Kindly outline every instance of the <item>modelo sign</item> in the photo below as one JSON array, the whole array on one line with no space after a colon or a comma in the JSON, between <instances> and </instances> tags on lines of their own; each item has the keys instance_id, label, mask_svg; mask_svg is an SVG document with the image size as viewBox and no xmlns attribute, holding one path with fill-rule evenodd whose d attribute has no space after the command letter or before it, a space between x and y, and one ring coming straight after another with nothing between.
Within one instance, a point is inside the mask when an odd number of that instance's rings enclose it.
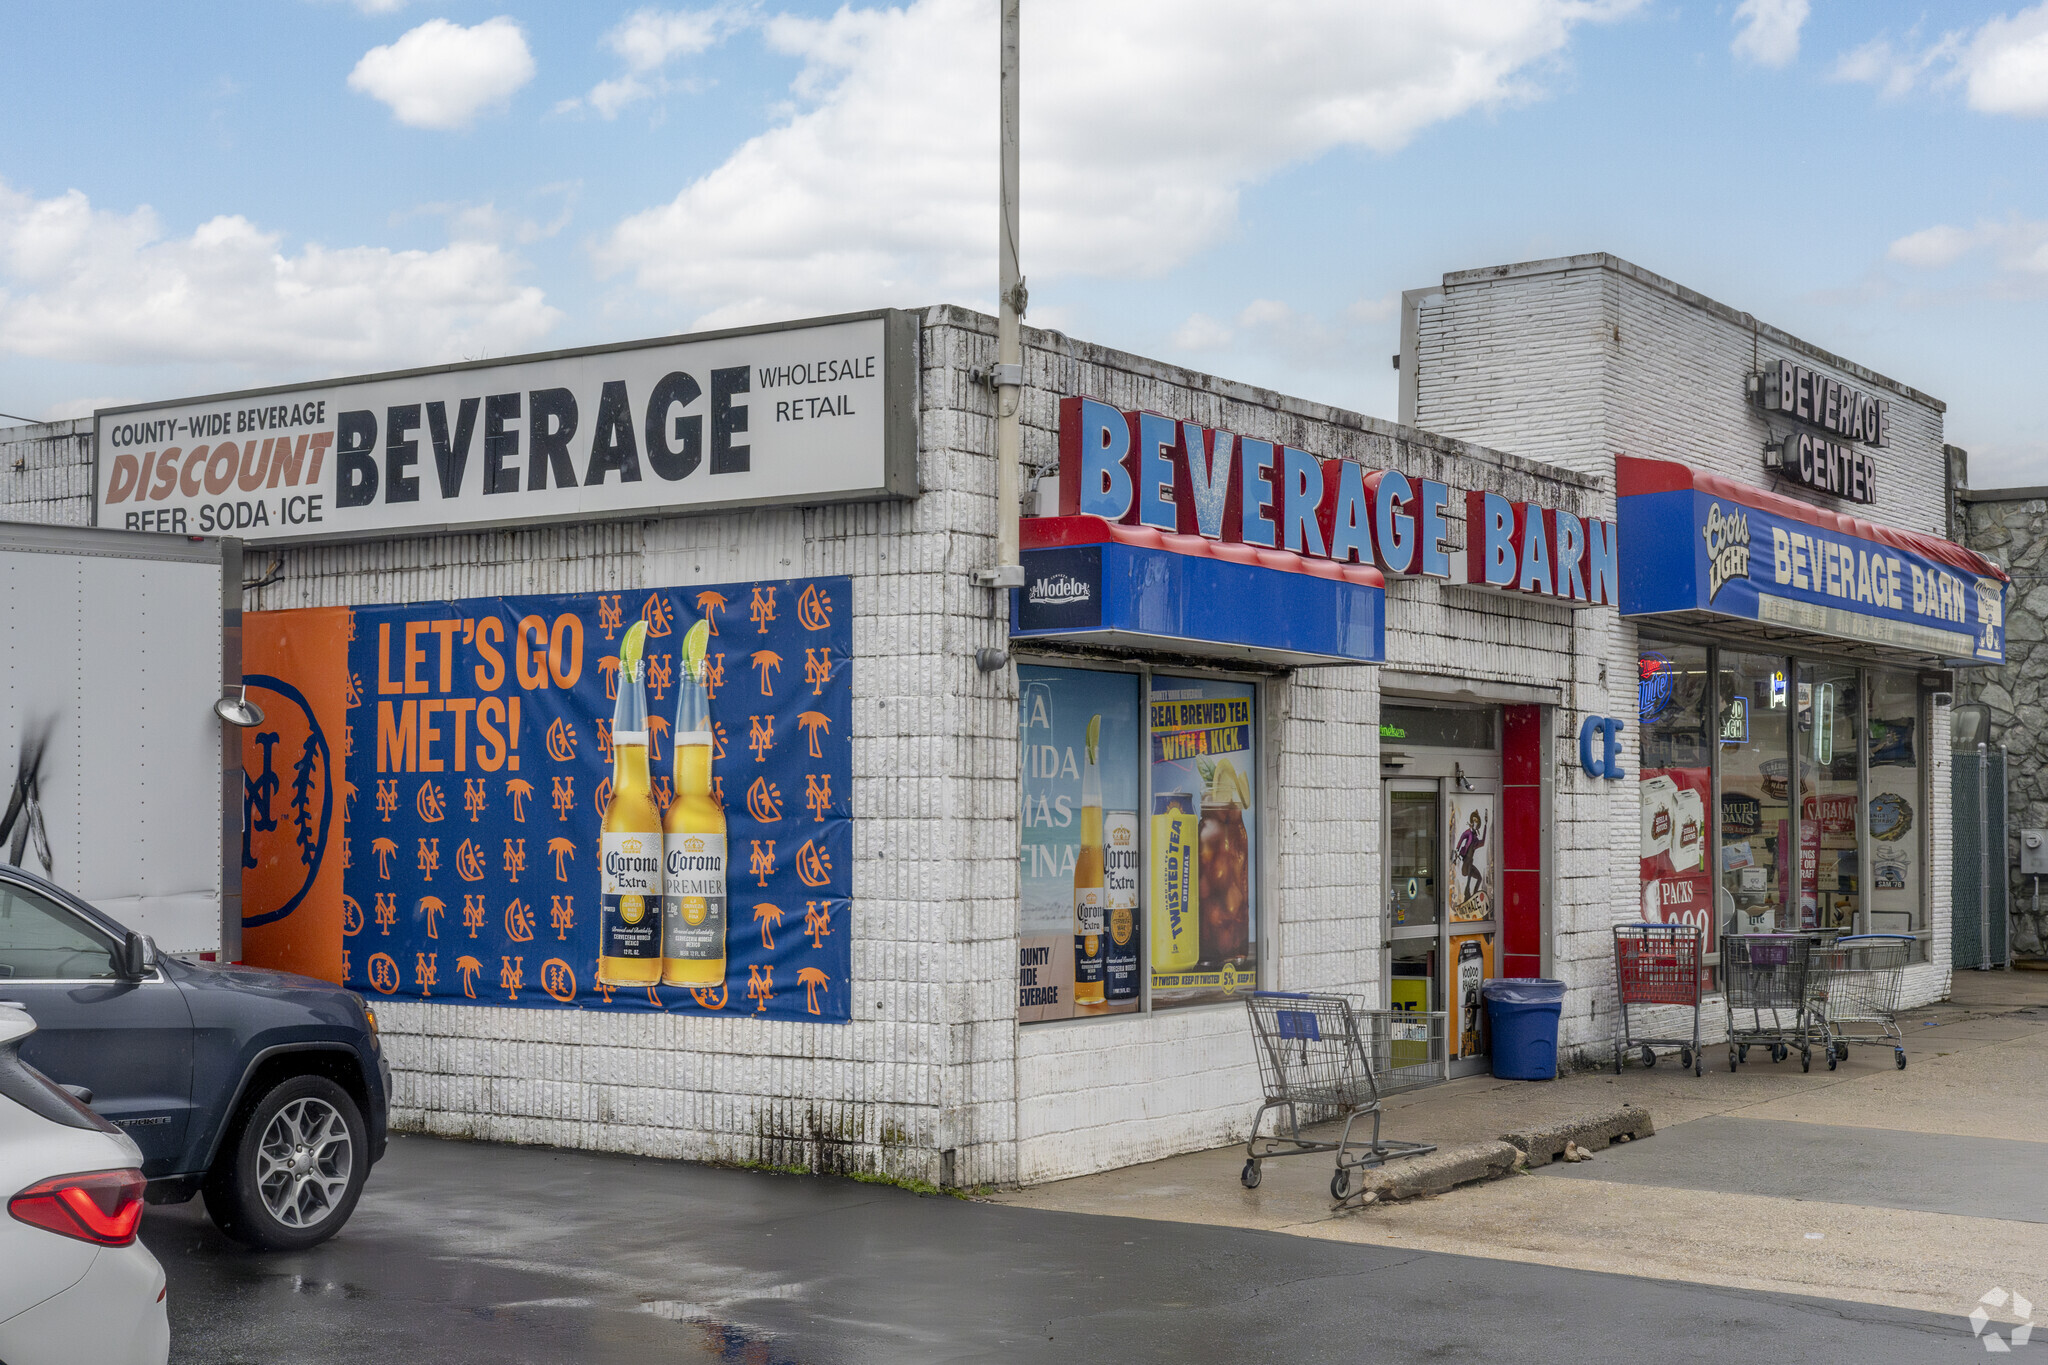
<instances>
[{"instance_id":1,"label":"modelo sign","mask_svg":"<svg viewBox=\"0 0 2048 1365\"><path fill-rule=\"evenodd\" d=\"M1467 534L1462 578L1447 539L1452 490L1443 483L1357 464L1144 411L1124 412L1090 397L1063 398L1060 415L1059 512L1317 558L1374 565L1384 572L1526 593L1573 605L1615 605L1620 592L1614 524L1476 490L1464 493Z\"/></svg>"},{"instance_id":2,"label":"modelo sign","mask_svg":"<svg viewBox=\"0 0 2048 1365\"><path fill-rule=\"evenodd\" d=\"M893 310L768 328L739 330L101 411L96 414L98 525L189 534L226 533L254 541L307 541L694 511L734 506L915 496L914 318Z\"/></svg>"}]
</instances>

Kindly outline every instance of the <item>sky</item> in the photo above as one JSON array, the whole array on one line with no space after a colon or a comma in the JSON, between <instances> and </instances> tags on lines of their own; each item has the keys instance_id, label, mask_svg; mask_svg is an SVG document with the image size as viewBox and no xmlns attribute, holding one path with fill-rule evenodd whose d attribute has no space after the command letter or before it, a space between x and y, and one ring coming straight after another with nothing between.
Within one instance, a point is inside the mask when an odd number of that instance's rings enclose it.
<instances>
[{"instance_id":1,"label":"sky","mask_svg":"<svg viewBox=\"0 0 2048 1365\"><path fill-rule=\"evenodd\" d=\"M1114 0L1023 0L1023 256L1032 324L1378 416L1395 417L1399 294L1456 270L1591 251L1612 252L1948 402L1948 439L1968 449L1974 487L2048 484L2048 405L2040 400L2048 287L2048 0L2032 6L1875 0ZM0 413L29 420L76 416L102 406L868 308L954 302L991 310L995 291L997 0L911 0L894 7L748 0L684 9L488 0L220 0L205 6L0 1L9 90L0 119Z\"/></svg>"}]
</instances>

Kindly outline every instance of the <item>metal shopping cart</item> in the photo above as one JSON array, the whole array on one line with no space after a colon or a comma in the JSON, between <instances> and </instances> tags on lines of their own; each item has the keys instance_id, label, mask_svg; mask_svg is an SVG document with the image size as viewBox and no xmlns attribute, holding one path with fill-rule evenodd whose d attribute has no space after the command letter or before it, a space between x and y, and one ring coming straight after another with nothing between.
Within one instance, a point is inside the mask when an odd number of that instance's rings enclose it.
<instances>
[{"instance_id":1,"label":"metal shopping cart","mask_svg":"<svg viewBox=\"0 0 2048 1365\"><path fill-rule=\"evenodd\" d=\"M1381 1138L1382 1074L1401 1088L1446 1076L1446 1015L1442 1012L1358 1010L1343 996L1254 991L1246 999L1265 1095L1254 1119L1240 1182L1248 1189L1259 1186L1263 1158L1335 1152L1331 1194L1340 1203L1349 1197L1351 1172L1377 1167L1389 1160L1434 1151L1436 1145ZM1334 1142L1303 1138L1304 1125L1344 1118L1342 1134ZM1353 1142L1353 1125L1366 1116L1371 1120L1371 1139ZM1260 1136L1265 1117L1269 1111L1286 1111L1270 1136Z\"/></svg>"},{"instance_id":2,"label":"metal shopping cart","mask_svg":"<svg viewBox=\"0 0 2048 1365\"><path fill-rule=\"evenodd\" d=\"M1729 1067L1734 1072L1752 1047L1768 1047L1773 1062L1783 1061L1795 1047L1801 1055L1803 1070L1810 1070L1813 1045L1826 1042L1826 1021L1814 1012L1809 995L1809 972L1816 941L1809 935L1794 933L1723 935L1721 960L1728 1027ZM1748 1016L1739 1024L1737 1014Z\"/></svg>"},{"instance_id":3,"label":"metal shopping cart","mask_svg":"<svg viewBox=\"0 0 2048 1365\"><path fill-rule=\"evenodd\" d=\"M1614 938L1620 1031L1614 1045L1614 1070L1620 1075L1624 1055L1639 1047L1644 1067L1655 1066L1655 1046L1679 1046L1681 1067L1694 1069L1696 1077L1703 1072L1703 1051L1699 1040L1703 969L1703 933L1696 925L1644 923L1614 925ZM1689 1006L1692 1012L1691 1037L1633 1037L1629 1009L1631 1005Z\"/></svg>"},{"instance_id":4,"label":"metal shopping cart","mask_svg":"<svg viewBox=\"0 0 2048 1365\"><path fill-rule=\"evenodd\" d=\"M1898 1069L1907 1066L1902 1033L1896 1021L1902 975L1916 938L1912 935L1874 934L1841 937L1830 946L1816 949L1811 969L1813 1008L1824 1025L1830 1070L1847 1057L1850 1042L1892 1047Z\"/></svg>"}]
</instances>

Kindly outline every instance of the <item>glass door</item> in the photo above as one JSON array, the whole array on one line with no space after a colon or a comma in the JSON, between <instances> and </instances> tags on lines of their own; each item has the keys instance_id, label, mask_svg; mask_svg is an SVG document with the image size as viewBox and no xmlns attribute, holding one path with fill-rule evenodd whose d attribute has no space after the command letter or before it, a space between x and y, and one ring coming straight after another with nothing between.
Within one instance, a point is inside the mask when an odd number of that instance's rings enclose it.
<instances>
[{"instance_id":1,"label":"glass door","mask_svg":"<svg viewBox=\"0 0 2048 1365\"><path fill-rule=\"evenodd\" d=\"M1499 809L1497 784L1461 776L1450 778L1389 780L1384 788L1389 920L1388 1000L1395 1009L1446 1012L1450 1071L1453 1076L1485 1070L1488 1048L1481 991L1483 982L1497 974L1498 880L1495 874Z\"/></svg>"},{"instance_id":2,"label":"glass door","mask_svg":"<svg viewBox=\"0 0 2048 1365\"><path fill-rule=\"evenodd\" d=\"M1426 1012L1445 1009L1441 978L1443 913L1441 901L1442 879L1440 795L1437 781L1408 780L1386 783L1383 807L1387 823L1386 860L1390 930L1389 1007Z\"/></svg>"}]
</instances>

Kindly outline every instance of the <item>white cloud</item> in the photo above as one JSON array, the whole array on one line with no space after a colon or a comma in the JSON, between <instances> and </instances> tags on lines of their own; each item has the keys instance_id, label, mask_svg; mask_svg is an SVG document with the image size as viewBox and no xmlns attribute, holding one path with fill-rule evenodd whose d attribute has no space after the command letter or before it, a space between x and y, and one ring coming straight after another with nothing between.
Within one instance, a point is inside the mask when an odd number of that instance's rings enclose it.
<instances>
[{"instance_id":1,"label":"white cloud","mask_svg":"<svg viewBox=\"0 0 2048 1365\"><path fill-rule=\"evenodd\" d=\"M1985 23L1960 59L1969 105L1980 112L2029 116L2048 116L2048 3L2043 3L2007 19L2001 16Z\"/></svg>"},{"instance_id":2,"label":"white cloud","mask_svg":"<svg viewBox=\"0 0 2048 1365\"><path fill-rule=\"evenodd\" d=\"M201 224L187 237L167 237L146 205L126 214L95 209L78 190L40 200L0 182L0 351L52 360L121 364L194 361L264 367L304 366L340 372L442 362L531 343L547 333L561 316L534 286L520 284L521 262L493 242L471 237L433 251L306 245L294 254L282 249L280 234L263 231L240 216L220 216Z\"/></svg>"},{"instance_id":3,"label":"white cloud","mask_svg":"<svg viewBox=\"0 0 2048 1365\"><path fill-rule=\"evenodd\" d=\"M1896 45L1883 33L1838 58L1832 72L1834 79L1873 84L1885 98L1899 98L1924 83L1933 89L1962 85L1968 106L1981 113L2033 117L2048 116L2048 0L2009 17L1997 16L1974 31L1955 30L1924 46L1918 46L1916 30Z\"/></svg>"},{"instance_id":4,"label":"white cloud","mask_svg":"<svg viewBox=\"0 0 2048 1365\"><path fill-rule=\"evenodd\" d=\"M1969 229L1940 224L1899 238L1888 249L1887 256L1892 261L1919 269L1941 269L1972 258L1980 258L2009 285L2033 291L2048 283L2048 220L2030 220L2014 216L2001 220L1983 220Z\"/></svg>"},{"instance_id":5,"label":"white cloud","mask_svg":"<svg viewBox=\"0 0 2048 1365\"><path fill-rule=\"evenodd\" d=\"M1733 17L1734 22L1743 26L1731 44L1731 51L1739 58L1767 67L1784 67L1798 55L1801 29L1809 13L1809 0L1741 0Z\"/></svg>"},{"instance_id":6,"label":"white cloud","mask_svg":"<svg viewBox=\"0 0 2048 1365\"><path fill-rule=\"evenodd\" d=\"M391 45L371 48L347 78L349 87L387 104L400 123L425 129L450 130L468 127L481 112L506 107L512 94L532 79L536 66L519 25L502 15L468 28L437 18L410 30Z\"/></svg>"},{"instance_id":7,"label":"white cloud","mask_svg":"<svg viewBox=\"0 0 2048 1365\"><path fill-rule=\"evenodd\" d=\"M1232 230L1243 190L1283 167L1344 146L1391 152L1437 122L1538 97L1538 73L1566 47L1576 26L1626 13L1632 0L1275 0L1252 14L1233 0L1043 0L1028 7L1024 37L1023 252L1030 276L1162 274ZM602 268L693 306L706 326L878 303L927 303L935 294L985 300L992 286L995 227L995 7L978 0L916 0L902 9L842 9L825 20L778 17L766 26L769 45L804 62L792 90L801 107L662 205L625 218L598 250Z\"/></svg>"},{"instance_id":8,"label":"white cloud","mask_svg":"<svg viewBox=\"0 0 2048 1365\"><path fill-rule=\"evenodd\" d=\"M644 8L629 15L605 36L605 44L626 64L626 74L597 83L585 97L564 99L555 106L556 113L572 112L586 103L606 119L613 119L625 106L657 94L670 87L661 70L677 57L698 55L753 20L750 11L737 5L723 5L705 9L666 11Z\"/></svg>"},{"instance_id":9,"label":"white cloud","mask_svg":"<svg viewBox=\"0 0 2048 1365\"><path fill-rule=\"evenodd\" d=\"M1228 325L1204 313L1197 312L1190 315L1171 335L1170 344L1178 351L1196 352L1220 349L1230 343L1235 334Z\"/></svg>"}]
</instances>

